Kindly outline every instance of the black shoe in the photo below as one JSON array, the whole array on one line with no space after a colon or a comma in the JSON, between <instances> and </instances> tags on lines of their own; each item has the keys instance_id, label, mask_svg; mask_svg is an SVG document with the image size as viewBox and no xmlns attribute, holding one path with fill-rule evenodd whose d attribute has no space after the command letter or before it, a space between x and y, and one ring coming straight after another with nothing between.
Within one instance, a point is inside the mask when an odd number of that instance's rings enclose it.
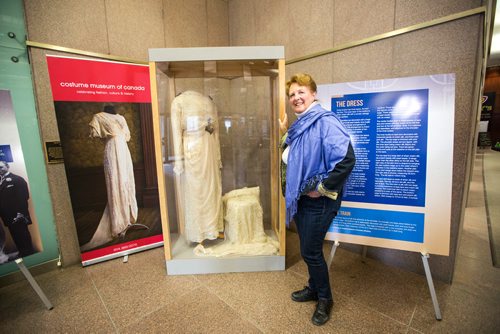
<instances>
[{"instance_id":1,"label":"black shoe","mask_svg":"<svg viewBox=\"0 0 500 334\"><path fill-rule=\"evenodd\" d=\"M291 294L291 299L296 302L301 302L314 301L318 300L317 292L312 291L309 287L305 286L304 289L296 291Z\"/></svg>"},{"instance_id":2,"label":"black shoe","mask_svg":"<svg viewBox=\"0 0 500 334\"><path fill-rule=\"evenodd\" d=\"M330 317L330 313L333 305L333 300L321 299L319 299L317 304L316 309L311 320L314 325L320 326L324 324L328 321Z\"/></svg>"}]
</instances>

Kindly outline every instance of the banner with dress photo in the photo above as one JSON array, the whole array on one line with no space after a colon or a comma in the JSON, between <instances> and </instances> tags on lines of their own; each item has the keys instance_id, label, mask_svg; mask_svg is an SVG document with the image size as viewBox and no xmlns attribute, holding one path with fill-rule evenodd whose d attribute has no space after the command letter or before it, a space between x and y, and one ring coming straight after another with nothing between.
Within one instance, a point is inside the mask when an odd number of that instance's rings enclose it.
<instances>
[{"instance_id":1,"label":"banner with dress photo","mask_svg":"<svg viewBox=\"0 0 500 334\"><path fill-rule=\"evenodd\" d=\"M66 173L83 265L87 265L163 245L154 151L150 87L148 66L109 61L53 56L47 55L47 61L56 116Z\"/></svg>"},{"instance_id":2,"label":"banner with dress photo","mask_svg":"<svg viewBox=\"0 0 500 334\"><path fill-rule=\"evenodd\" d=\"M39 227L35 212L34 204L31 200L29 182L26 170L23 153L11 96L10 90L0 90L0 265L21 258L43 251Z\"/></svg>"}]
</instances>

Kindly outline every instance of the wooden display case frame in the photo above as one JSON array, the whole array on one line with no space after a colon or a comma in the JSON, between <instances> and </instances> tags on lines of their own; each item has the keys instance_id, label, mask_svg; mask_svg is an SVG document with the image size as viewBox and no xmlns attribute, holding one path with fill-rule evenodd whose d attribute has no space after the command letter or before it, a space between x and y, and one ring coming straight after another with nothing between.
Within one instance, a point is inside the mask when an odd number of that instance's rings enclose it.
<instances>
[{"instance_id":1,"label":"wooden display case frame","mask_svg":"<svg viewBox=\"0 0 500 334\"><path fill-rule=\"evenodd\" d=\"M280 137L279 119L283 120L285 116L285 71L284 48L280 46L262 46L257 47L226 47L149 49L150 80L151 85L154 137L159 196L167 274L171 275L255 271L285 270L285 238L286 234L285 221L285 206L284 199L281 193L279 141ZM271 196L271 226L279 243L279 255L261 256L200 257L176 258L172 249L175 242L172 237L167 204L169 200L165 183L160 122L159 88L157 81L158 70L168 77L168 92L165 104L169 106L175 97L175 80L179 78L209 78L213 77L231 79L248 75L269 77L270 85L271 116L270 134ZM177 216L182 216L182 209L176 202ZM179 232L183 226L178 226Z\"/></svg>"}]
</instances>

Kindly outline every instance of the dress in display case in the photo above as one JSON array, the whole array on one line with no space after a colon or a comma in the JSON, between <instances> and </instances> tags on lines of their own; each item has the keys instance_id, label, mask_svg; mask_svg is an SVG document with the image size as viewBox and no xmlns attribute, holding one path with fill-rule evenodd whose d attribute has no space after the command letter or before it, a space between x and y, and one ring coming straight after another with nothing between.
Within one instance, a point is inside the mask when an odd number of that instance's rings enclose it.
<instances>
[{"instance_id":1,"label":"dress in display case","mask_svg":"<svg viewBox=\"0 0 500 334\"><path fill-rule=\"evenodd\" d=\"M223 231L222 192L220 167L222 167L218 134L217 108L211 99L195 91L186 91L174 98L171 107L171 115L173 146L173 151L176 158L174 162L174 171L177 182L180 205L184 206L184 234L187 241L196 242L201 242L206 239L212 240L218 238L219 232Z\"/></svg>"},{"instance_id":2,"label":"dress in display case","mask_svg":"<svg viewBox=\"0 0 500 334\"><path fill-rule=\"evenodd\" d=\"M184 274L251 271L284 270L285 241L284 204L280 191L279 158L279 119L285 112L284 73L284 47L234 47L149 49L156 159L159 178L160 204L165 245L167 273L171 275Z\"/></svg>"}]
</instances>

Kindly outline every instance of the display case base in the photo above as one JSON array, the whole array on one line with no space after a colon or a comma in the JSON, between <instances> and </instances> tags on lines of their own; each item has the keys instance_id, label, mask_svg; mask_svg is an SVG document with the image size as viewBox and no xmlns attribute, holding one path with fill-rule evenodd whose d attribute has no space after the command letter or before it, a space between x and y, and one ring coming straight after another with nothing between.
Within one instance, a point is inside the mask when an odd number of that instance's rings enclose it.
<instances>
[{"instance_id":1,"label":"display case base","mask_svg":"<svg viewBox=\"0 0 500 334\"><path fill-rule=\"evenodd\" d=\"M209 274L219 273L240 272L276 271L285 270L285 256L276 256L259 256L216 258L209 258L205 257L201 258L185 259L175 259L166 261L167 275Z\"/></svg>"},{"instance_id":2,"label":"display case base","mask_svg":"<svg viewBox=\"0 0 500 334\"><path fill-rule=\"evenodd\" d=\"M242 255L230 255L222 257L208 256L198 256L193 253L193 244L189 244L179 239L179 234L171 233L173 248L173 259L166 261L167 275L205 274L239 272L277 271L285 270L285 256L275 255L241 256ZM222 243L224 239L212 240L212 246ZM276 238L275 234L270 230L266 230L266 235Z\"/></svg>"}]
</instances>

